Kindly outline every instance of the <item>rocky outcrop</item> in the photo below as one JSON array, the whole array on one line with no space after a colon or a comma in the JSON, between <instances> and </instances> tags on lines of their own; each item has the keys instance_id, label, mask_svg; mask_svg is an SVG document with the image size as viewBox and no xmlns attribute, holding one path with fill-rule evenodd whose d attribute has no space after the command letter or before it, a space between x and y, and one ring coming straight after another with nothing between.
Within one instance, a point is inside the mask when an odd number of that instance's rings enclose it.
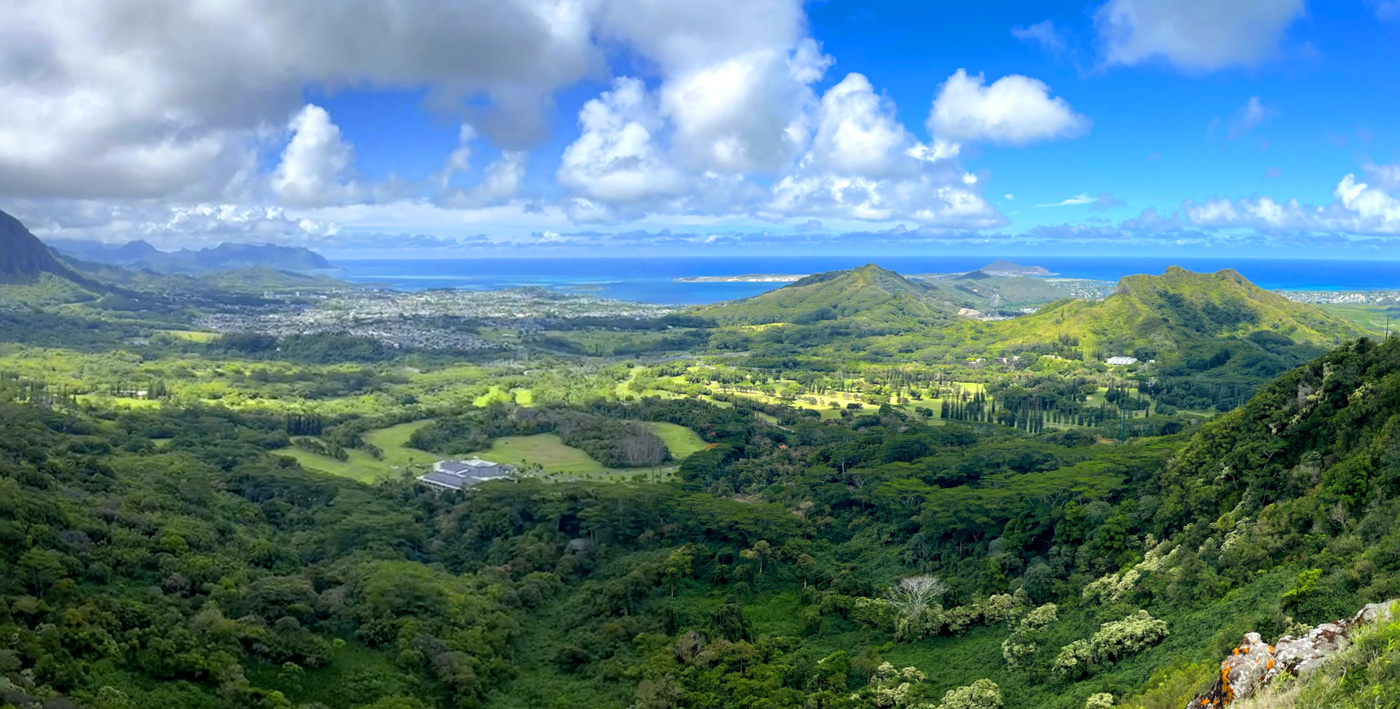
<instances>
[{"instance_id":1,"label":"rocky outcrop","mask_svg":"<svg viewBox=\"0 0 1400 709\"><path fill-rule=\"evenodd\" d=\"M1223 706L1233 701L1247 698L1282 675L1301 676L1316 670L1332 655L1346 647L1353 632L1360 627L1374 623L1394 621L1393 608L1397 601L1369 604L1353 617L1319 625L1301 636L1286 635L1272 645L1266 644L1258 633L1248 633L1221 665L1220 676L1210 690L1196 698L1187 705L1187 709L1204 709Z\"/></svg>"}]
</instances>

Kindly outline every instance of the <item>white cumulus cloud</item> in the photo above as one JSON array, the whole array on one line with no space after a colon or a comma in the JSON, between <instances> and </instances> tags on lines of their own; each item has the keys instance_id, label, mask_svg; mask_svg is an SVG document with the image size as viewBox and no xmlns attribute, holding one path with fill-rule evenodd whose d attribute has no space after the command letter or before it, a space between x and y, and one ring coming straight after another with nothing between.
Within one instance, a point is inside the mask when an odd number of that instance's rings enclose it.
<instances>
[{"instance_id":1,"label":"white cumulus cloud","mask_svg":"<svg viewBox=\"0 0 1400 709\"><path fill-rule=\"evenodd\" d=\"M1060 138L1075 137L1089 131L1090 119L1076 113L1063 98L1050 96L1048 86L1041 81L1020 75L1008 75L987 86L983 75L971 76L960 68L943 85L934 101L927 123L928 130L935 135L953 140L970 141L987 141L1016 145Z\"/></svg>"},{"instance_id":2,"label":"white cumulus cloud","mask_svg":"<svg viewBox=\"0 0 1400 709\"><path fill-rule=\"evenodd\" d=\"M509 148L543 136L543 112L558 89L606 72L603 52L594 42L596 3L573 0L424 0L409 6L395 0L310 3L272 0L51 0L0 2L0 85L7 87L0 105L0 191L15 196L74 198L96 197L194 199L221 195L246 180L276 127L301 106L306 87L428 89L433 106L477 115L485 132Z\"/></svg>"},{"instance_id":3,"label":"white cumulus cloud","mask_svg":"<svg viewBox=\"0 0 1400 709\"><path fill-rule=\"evenodd\" d=\"M1269 234L1323 232L1334 232L1361 235L1400 235L1400 199L1382 184L1371 184L1358 180L1355 174L1348 174L1340 180L1333 191L1334 202L1321 206L1308 206L1295 199L1280 202L1268 196L1239 199L1213 199L1199 204L1190 200L1183 204L1182 213L1188 223L1200 227L1222 229L1252 229Z\"/></svg>"},{"instance_id":4,"label":"white cumulus cloud","mask_svg":"<svg viewBox=\"0 0 1400 709\"><path fill-rule=\"evenodd\" d=\"M353 148L344 138L325 110L319 106L308 104L294 116L289 125L292 136L272 177L272 189L283 203L296 206L316 206L349 201L355 198L356 188L353 182L344 181L345 174L353 160Z\"/></svg>"},{"instance_id":5,"label":"white cumulus cloud","mask_svg":"<svg viewBox=\"0 0 1400 709\"><path fill-rule=\"evenodd\" d=\"M713 0L709 2L676 2L661 0L602 0L599 13L599 34L626 42L654 64L661 81L658 89L660 113L673 125L676 159L696 169L732 172L772 171L783 167L802 151L808 138L801 117L815 97L809 85L819 79L832 61L807 34L805 14L798 0Z\"/></svg>"},{"instance_id":6,"label":"white cumulus cloud","mask_svg":"<svg viewBox=\"0 0 1400 709\"><path fill-rule=\"evenodd\" d=\"M880 176L891 172L908 152L912 138L895 118L893 102L876 94L873 87L865 76L853 72L827 91L822 97L817 118L818 125L811 152L817 166L838 172L853 173L869 176Z\"/></svg>"},{"instance_id":7,"label":"white cumulus cloud","mask_svg":"<svg viewBox=\"0 0 1400 709\"><path fill-rule=\"evenodd\" d=\"M775 182L766 211L785 216L807 215L875 221L910 219L929 226L951 228L983 228L1003 224L1006 220L982 197L975 176L963 171L954 161L956 147L940 141L931 146L917 142L897 120L894 102L876 94L867 78L859 74L850 74L822 96L813 145L794 172Z\"/></svg>"},{"instance_id":8,"label":"white cumulus cloud","mask_svg":"<svg viewBox=\"0 0 1400 709\"><path fill-rule=\"evenodd\" d=\"M623 78L615 81L612 89L596 99L590 100L580 112L579 121L583 134L564 151L557 177L560 183L592 201L624 204L680 194L686 187L683 175L669 164L655 135L664 128L655 99L639 79Z\"/></svg>"}]
</instances>

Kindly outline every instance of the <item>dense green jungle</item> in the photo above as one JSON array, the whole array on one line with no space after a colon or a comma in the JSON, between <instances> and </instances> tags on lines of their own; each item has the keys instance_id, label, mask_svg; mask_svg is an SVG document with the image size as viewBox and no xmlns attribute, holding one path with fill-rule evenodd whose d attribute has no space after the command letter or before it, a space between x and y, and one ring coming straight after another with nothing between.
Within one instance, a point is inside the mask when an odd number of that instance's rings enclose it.
<instances>
[{"instance_id":1,"label":"dense green jungle","mask_svg":"<svg viewBox=\"0 0 1400 709\"><path fill-rule=\"evenodd\" d=\"M262 268L195 279L59 259L14 222L0 251L0 699L2 709L268 708L971 709L1182 708L1209 691L1247 631L1271 641L1400 597L1400 341L1341 315L1258 289L1234 272L1128 277L1105 299L1048 299L1018 317L968 317L958 288L912 280L875 266L812 276L753 299L652 315L558 315L555 296L533 293L547 308L525 319L434 314L411 321L471 346L421 347L334 328L287 332L211 328L212 316L308 312L340 298L378 298L333 281ZM1400 625L1392 614L1365 627L1314 673L1279 681L1247 706L1400 708ZM513 465L516 476L447 492L419 483L435 461L465 456Z\"/></svg>"}]
</instances>

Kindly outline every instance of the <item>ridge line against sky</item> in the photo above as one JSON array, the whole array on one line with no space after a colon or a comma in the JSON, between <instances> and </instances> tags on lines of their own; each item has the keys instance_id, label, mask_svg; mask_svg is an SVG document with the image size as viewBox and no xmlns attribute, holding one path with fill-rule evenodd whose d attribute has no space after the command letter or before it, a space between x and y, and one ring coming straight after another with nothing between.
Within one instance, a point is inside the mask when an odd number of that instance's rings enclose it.
<instances>
[{"instance_id":1,"label":"ridge line against sky","mask_svg":"<svg viewBox=\"0 0 1400 709\"><path fill-rule=\"evenodd\" d=\"M162 249L230 241L305 245L339 256L925 253L1193 254L1387 258L1400 234L1400 75L1400 3L1396 0L1125 0L983 4L772 0L362 0L350 4L256 0L0 0L0 205L45 238L149 241Z\"/></svg>"}]
</instances>

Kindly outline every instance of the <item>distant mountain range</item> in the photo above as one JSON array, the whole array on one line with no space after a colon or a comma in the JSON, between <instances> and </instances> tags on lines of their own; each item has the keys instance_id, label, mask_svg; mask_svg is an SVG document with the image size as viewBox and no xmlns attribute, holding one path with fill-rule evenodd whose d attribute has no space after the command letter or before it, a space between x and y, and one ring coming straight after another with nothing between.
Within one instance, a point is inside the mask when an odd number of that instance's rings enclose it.
<instances>
[{"instance_id":1,"label":"distant mountain range","mask_svg":"<svg viewBox=\"0 0 1400 709\"><path fill-rule=\"evenodd\" d=\"M968 307L968 297L982 297L968 286L982 281L917 281L872 264L855 269L817 274L758 296L697 309L696 313L713 319L722 326L782 324L809 325L825 321L841 321L853 325L916 332L961 321L968 327L984 328L991 343L1020 348L1061 341L1118 354L1139 351L1168 354L1190 343L1247 336L1258 345L1277 346L1301 343L1327 346L1363 335L1354 322L1258 288L1232 269L1204 275L1172 266L1161 276L1138 275L1122 278L1115 293L1100 301L1062 297L1032 315L982 324L967 320L982 315ZM1051 287L1040 279L986 277L1009 285L1024 281Z\"/></svg>"},{"instance_id":2,"label":"distant mountain range","mask_svg":"<svg viewBox=\"0 0 1400 709\"><path fill-rule=\"evenodd\" d=\"M138 292L169 291L198 292L213 290L248 292L276 289L337 287L343 284L325 276L301 274L294 271L329 267L327 260L306 249L268 245L256 246L224 244L214 248L166 253L140 241L118 246L76 242L59 242L59 246L77 246L62 252L38 239L16 218L0 210L0 286L28 286L46 283L85 297L113 295L132 296ZM277 266L261 263L272 260ZM154 268L157 262L165 268Z\"/></svg>"},{"instance_id":3,"label":"distant mountain range","mask_svg":"<svg viewBox=\"0 0 1400 709\"><path fill-rule=\"evenodd\" d=\"M119 245L80 240L50 239L47 244L61 254L87 262L172 273L202 273L260 267L282 270L310 270L330 268L330 264L323 256L303 247L223 243L215 247L200 249L184 249L173 252L160 251L145 241L134 241Z\"/></svg>"}]
</instances>

